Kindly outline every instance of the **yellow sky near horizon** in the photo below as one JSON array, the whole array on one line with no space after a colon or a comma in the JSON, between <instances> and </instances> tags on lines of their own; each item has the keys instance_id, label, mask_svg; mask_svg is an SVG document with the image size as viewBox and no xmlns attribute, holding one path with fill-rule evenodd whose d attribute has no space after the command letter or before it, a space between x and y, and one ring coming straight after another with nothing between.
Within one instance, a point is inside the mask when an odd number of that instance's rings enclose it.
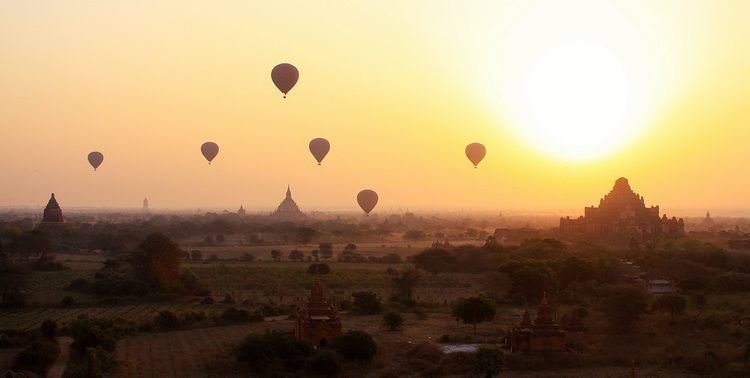
<instances>
[{"instance_id":1,"label":"yellow sky near horizon","mask_svg":"<svg viewBox=\"0 0 750 378\"><path fill-rule=\"evenodd\" d=\"M64 206L138 207L145 195L157 208L238 207L272 209L281 199L288 183L303 210L356 208L355 193L369 187L381 195L376 212L400 208L505 209L581 208L595 203L623 175L648 203L674 209L749 208L750 89L750 1L573 1L506 1L426 1L328 2L166 1L157 2L9 1L0 3L0 163L3 179L0 188L0 205L43 205L53 190ZM586 121L611 128L608 141L590 154L566 156L584 149L590 133L578 133L576 119L564 120L579 93L597 102ZM285 61L300 69L300 80L285 101L270 80L270 68ZM599 69L601 61L612 65L582 91L565 73ZM310 138L326 137L333 147L320 167L306 149ZM485 143L488 153L478 169L473 169L462 151L471 142ZM221 152L210 167L200 154L200 144L206 141L218 142ZM101 150L106 158L97 173L86 162L87 152ZM558 49L570 41L584 49Z\"/></svg>"}]
</instances>

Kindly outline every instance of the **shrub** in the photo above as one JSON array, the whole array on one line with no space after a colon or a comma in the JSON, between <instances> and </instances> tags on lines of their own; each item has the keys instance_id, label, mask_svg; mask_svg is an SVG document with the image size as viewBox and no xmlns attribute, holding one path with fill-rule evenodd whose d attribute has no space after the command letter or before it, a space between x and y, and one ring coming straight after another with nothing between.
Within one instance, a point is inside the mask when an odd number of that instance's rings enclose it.
<instances>
[{"instance_id":1,"label":"shrub","mask_svg":"<svg viewBox=\"0 0 750 378\"><path fill-rule=\"evenodd\" d=\"M62 263L55 261L54 257L48 256L42 256L33 261L31 265L33 270L38 271L58 271L67 269Z\"/></svg>"},{"instance_id":2,"label":"shrub","mask_svg":"<svg viewBox=\"0 0 750 378\"><path fill-rule=\"evenodd\" d=\"M497 346L481 346L474 354L474 365L475 371L489 378L500 373L503 362L503 352Z\"/></svg>"},{"instance_id":3,"label":"shrub","mask_svg":"<svg viewBox=\"0 0 750 378\"><path fill-rule=\"evenodd\" d=\"M231 295L227 294L222 301L223 304L235 304L235 300L234 299Z\"/></svg>"},{"instance_id":4,"label":"shrub","mask_svg":"<svg viewBox=\"0 0 750 378\"><path fill-rule=\"evenodd\" d=\"M181 328L181 321L174 312L168 311L161 311L154 319L154 324L158 329L165 330L173 330Z\"/></svg>"},{"instance_id":5,"label":"shrub","mask_svg":"<svg viewBox=\"0 0 750 378\"><path fill-rule=\"evenodd\" d=\"M329 351L324 350L314 354L309 358L308 358L305 364L305 370L310 376L337 377L341 370L341 366L339 361L339 357L334 353Z\"/></svg>"},{"instance_id":6,"label":"shrub","mask_svg":"<svg viewBox=\"0 0 750 378\"><path fill-rule=\"evenodd\" d=\"M383 321L387 328L391 331L395 331L401 328L404 322L404 318L399 313L395 312L388 312L383 317Z\"/></svg>"},{"instance_id":7,"label":"shrub","mask_svg":"<svg viewBox=\"0 0 750 378\"><path fill-rule=\"evenodd\" d=\"M377 351L377 347L371 336L365 332L360 330L353 330L337 336L332 340L331 345L332 348L346 359L352 361L364 361L369 362L373 357Z\"/></svg>"},{"instance_id":8,"label":"shrub","mask_svg":"<svg viewBox=\"0 0 750 378\"><path fill-rule=\"evenodd\" d=\"M309 266L307 272L309 274L328 274L332 271L331 270L329 265L325 263L314 263Z\"/></svg>"},{"instance_id":9,"label":"shrub","mask_svg":"<svg viewBox=\"0 0 750 378\"><path fill-rule=\"evenodd\" d=\"M81 278L77 278L70 282L70 283L66 288L66 290L68 290L80 292L85 292L89 290L90 288L90 283L87 279Z\"/></svg>"},{"instance_id":10,"label":"shrub","mask_svg":"<svg viewBox=\"0 0 750 378\"><path fill-rule=\"evenodd\" d=\"M115 324L112 320L106 319L91 319L85 316L82 316L70 322L68 327L74 340L72 346L78 353L83 354L87 348L92 348L101 347L108 351L114 351L116 340L124 334L125 330Z\"/></svg>"},{"instance_id":11,"label":"shrub","mask_svg":"<svg viewBox=\"0 0 750 378\"><path fill-rule=\"evenodd\" d=\"M29 371L45 377L47 371L51 366L53 364L59 353L59 348L56 343L49 341L35 341L28 347L19 353L14 364L13 370L24 371Z\"/></svg>"},{"instance_id":12,"label":"shrub","mask_svg":"<svg viewBox=\"0 0 750 378\"><path fill-rule=\"evenodd\" d=\"M43 336L48 339L53 340L57 337L58 326L56 322L48 319L43 321L40 327Z\"/></svg>"},{"instance_id":13,"label":"shrub","mask_svg":"<svg viewBox=\"0 0 750 378\"><path fill-rule=\"evenodd\" d=\"M370 315L380 313L382 309L382 305L379 299L375 293L371 292L356 292L352 293L353 301L353 311L360 315Z\"/></svg>"},{"instance_id":14,"label":"shrub","mask_svg":"<svg viewBox=\"0 0 750 378\"><path fill-rule=\"evenodd\" d=\"M12 346L13 345L9 337L4 333L0 333L0 349L4 348L8 348Z\"/></svg>"},{"instance_id":15,"label":"shrub","mask_svg":"<svg viewBox=\"0 0 750 378\"><path fill-rule=\"evenodd\" d=\"M687 301L683 296L675 294L665 294L658 297L655 301L653 305L653 309L660 311L667 312L673 317L683 314L687 306Z\"/></svg>"},{"instance_id":16,"label":"shrub","mask_svg":"<svg viewBox=\"0 0 750 378\"><path fill-rule=\"evenodd\" d=\"M201 302L202 304L206 304L209 305L214 304L214 300L213 297L209 296L205 296Z\"/></svg>"},{"instance_id":17,"label":"shrub","mask_svg":"<svg viewBox=\"0 0 750 378\"><path fill-rule=\"evenodd\" d=\"M62 299L61 304L62 306L67 307L71 306L76 303L75 302L74 298L71 296L66 296Z\"/></svg>"},{"instance_id":18,"label":"shrub","mask_svg":"<svg viewBox=\"0 0 750 378\"><path fill-rule=\"evenodd\" d=\"M253 369L255 373L262 375L275 375L280 372L297 370L304 366L307 359L313 352L313 348L306 342L299 340L289 333L275 332L269 332L264 334L252 334L246 337L239 345L237 351L237 357L238 361Z\"/></svg>"},{"instance_id":19,"label":"shrub","mask_svg":"<svg viewBox=\"0 0 750 378\"><path fill-rule=\"evenodd\" d=\"M232 323L242 323L262 321L264 317L259 313L254 313L252 314L247 311L243 309L239 309L234 307L230 307L221 314L220 319L225 322Z\"/></svg>"}]
</instances>

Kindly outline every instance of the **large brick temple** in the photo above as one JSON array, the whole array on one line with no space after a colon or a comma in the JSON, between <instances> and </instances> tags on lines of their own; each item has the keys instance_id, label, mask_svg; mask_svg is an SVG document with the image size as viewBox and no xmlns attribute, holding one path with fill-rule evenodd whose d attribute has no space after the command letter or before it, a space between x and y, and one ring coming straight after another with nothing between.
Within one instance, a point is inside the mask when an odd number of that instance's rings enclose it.
<instances>
[{"instance_id":1,"label":"large brick temple","mask_svg":"<svg viewBox=\"0 0 750 378\"><path fill-rule=\"evenodd\" d=\"M661 237L677 237L684 234L684 224L683 219L669 218L665 215L660 217L659 206L646 207L643 197L633 191L625 177L617 179L612 190L601 199L598 207L593 206L584 208L584 216L574 219L568 217L560 219L559 231L564 234L615 235L643 240Z\"/></svg>"},{"instance_id":2,"label":"large brick temple","mask_svg":"<svg viewBox=\"0 0 750 378\"><path fill-rule=\"evenodd\" d=\"M47 205L44 210L43 215L42 223L48 224L53 223L63 223L65 220L61 208L58 203L55 197L54 193L52 193Z\"/></svg>"}]
</instances>

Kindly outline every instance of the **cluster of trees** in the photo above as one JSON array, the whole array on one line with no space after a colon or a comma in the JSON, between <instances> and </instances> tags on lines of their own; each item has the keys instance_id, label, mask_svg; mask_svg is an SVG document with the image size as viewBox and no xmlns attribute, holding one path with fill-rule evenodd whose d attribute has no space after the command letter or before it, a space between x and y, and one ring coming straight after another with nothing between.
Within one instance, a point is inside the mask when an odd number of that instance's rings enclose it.
<instances>
[{"instance_id":1,"label":"cluster of trees","mask_svg":"<svg viewBox=\"0 0 750 378\"><path fill-rule=\"evenodd\" d=\"M237 348L237 359L255 373L265 376L274 376L297 375L303 373L310 376L320 376L333 377L338 375L342 370L342 364L346 361L365 363L370 362L377 351L377 347L371 336L363 331L356 330L347 332L336 337L330 342L330 348L315 350L310 344L300 340L288 333L276 332L269 332L262 334L252 334L246 337Z\"/></svg>"}]
</instances>

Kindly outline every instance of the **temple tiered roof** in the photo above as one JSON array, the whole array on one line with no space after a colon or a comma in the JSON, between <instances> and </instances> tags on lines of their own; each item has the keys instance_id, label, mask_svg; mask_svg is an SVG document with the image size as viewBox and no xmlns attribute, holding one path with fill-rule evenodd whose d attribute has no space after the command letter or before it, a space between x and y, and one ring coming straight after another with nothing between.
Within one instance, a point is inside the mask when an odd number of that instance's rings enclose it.
<instances>
[{"instance_id":1,"label":"temple tiered roof","mask_svg":"<svg viewBox=\"0 0 750 378\"><path fill-rule=\"evenodd\" d=\"M304 215L300 210L297 204L292 198L290 187L288 186L285 197L277 208L277 210L271 214L272 216L281 218L286 219L291 219L303 217Z\"/></svg>"},{"instance_id":2,"label":"temple tiered roof","mask_svg":"<svg viewBox=\"0 0 750 378\"><path fill-rule=\"evenodd\" d=\"M47 205L44 210L42 223L60 223L64 222L64 217L61 209L55 197L54 193L52 193Z\"/></svg>"}]
</instances>

